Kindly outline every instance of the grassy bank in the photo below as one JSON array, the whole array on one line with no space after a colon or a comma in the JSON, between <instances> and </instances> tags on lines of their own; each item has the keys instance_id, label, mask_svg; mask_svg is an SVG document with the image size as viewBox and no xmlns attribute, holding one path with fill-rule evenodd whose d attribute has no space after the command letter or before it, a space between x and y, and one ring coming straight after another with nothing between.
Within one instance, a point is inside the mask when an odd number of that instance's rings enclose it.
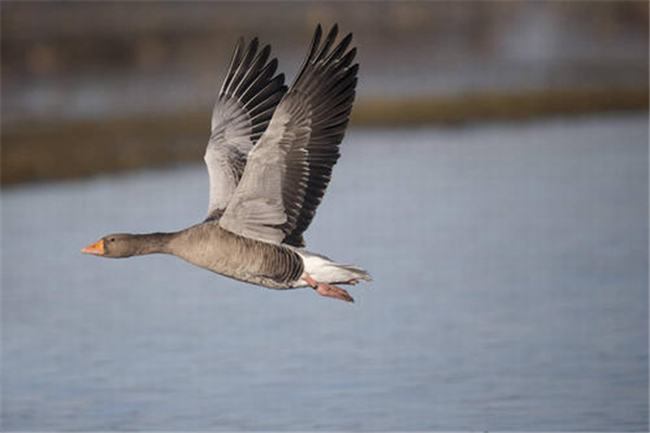
<instances>
[{"instance_id":1,"label":"grassy bank","mask_svg":"<svg viewBox=\"0 0 650 433\"><path fill-rule=\"evenodd\" d=\"M93 121L43 122L28 122L2 127L2 185L30 181L71 178L91 175L96 173L201 160L208 136L209 112L184 112L169 116L148 116ZM356 126L381 127L407 127L430 124L446 124L472 121L528 119L546 116L561 116L620 110L648 110L648 89L628 90L564 91L485 94L443 98L429 97L388 100L359 100L355 106L351 122Z\"/></svg>"}]
</instances>

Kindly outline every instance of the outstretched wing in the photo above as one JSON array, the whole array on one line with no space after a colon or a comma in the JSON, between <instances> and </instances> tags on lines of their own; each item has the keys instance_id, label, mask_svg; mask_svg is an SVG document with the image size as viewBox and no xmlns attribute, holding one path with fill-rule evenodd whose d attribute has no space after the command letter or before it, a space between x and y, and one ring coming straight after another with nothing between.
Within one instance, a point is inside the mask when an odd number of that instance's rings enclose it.
<instances>
[{"instance_id":1,"label":"outstretched wing","mask_svg":"<svg viewBox=\"0 0 650 433\"><path fill-rule=\"evenodd\" d=\"M274 111L286 91L283 74L274 75L277 68L277 58L268 61L271 49L268 44L258 52L258 38L253 39L246 48L241 37L237 43L225 78L212 113L211 136L204 157L209 173L210 183L209 210L207 219L219 218L227 206L239 182L245 167L248 155L267 127Z\"/></svg>"},{"instance_id":2,"label":"outstretched wing","mask_svg":"<svg viewBox=\"0 0 650 433\"><path fill-rule=\"evenodd\" d=\"M302 68L290 89L279 104L267 129L251 153L241 180L220 222L223 228L244 236L275 243L285 243L296 246L303 246L302 234L310 224L331 177L332 168L339 157L339 145L343 137L348 121L355 95L358 65L352 65L357 48L348 49L353 36L349 34L335 45L338 29L335 25L321 44L322 31L319 24L316 30L310 51Z\"/></svg>"}]
</instances>

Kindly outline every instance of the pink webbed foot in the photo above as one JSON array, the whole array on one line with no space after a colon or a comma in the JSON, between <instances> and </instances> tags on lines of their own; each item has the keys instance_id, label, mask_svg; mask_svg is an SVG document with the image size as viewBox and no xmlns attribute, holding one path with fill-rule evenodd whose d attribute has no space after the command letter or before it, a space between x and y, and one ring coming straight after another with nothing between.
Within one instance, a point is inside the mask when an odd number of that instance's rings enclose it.
<instances>
[{"instance_id":1,"label":"pink webbed foot","mask_svg":"<svg viewBox=\"0 0 650 433\"><path fill-rule=\"evenodd\" d=\"M354 302L354 300L347 291L341 288L336 286L323 283L319 283L315 289L320 295L337 299L343 300L349 302Z\"/></svg>"},{"instance_id":2,"label":"pink webbed foot","mask_svg":"<svg viewBox=\"0 0 650 433\"><path fill-rule=\"evenodd\" d=\"M330 297L341 300L349 302L354 302L354 300L347 291L339 287L332 285L324 283L320 283L315 280L306 274L303 279L307 284L313 288L322 296Z\"/></svg>"}]
</instances>

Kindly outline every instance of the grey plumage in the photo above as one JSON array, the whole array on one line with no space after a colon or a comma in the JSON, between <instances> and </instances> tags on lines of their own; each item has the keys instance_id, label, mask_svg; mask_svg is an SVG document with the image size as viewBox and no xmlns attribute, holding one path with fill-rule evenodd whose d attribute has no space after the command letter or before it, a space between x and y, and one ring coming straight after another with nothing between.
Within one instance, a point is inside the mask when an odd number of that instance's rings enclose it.
<instances>
[{"instance_id":1,"label":"grey plumage","mask_svg":"<svg viewBox=\"0 0 650 433\"><path fill-rule=\"evenodd\" d=\"M174 233L157 233L145 235L119 234L106 236L81 251L113 258L156 253L173 254L193 264L236 279L272 288L314 287L321 295L352 301L348 293L328 283L351 284L371 278L365 271L355 266L338 264L323 256L304 250L303 234L312 221L330 180L332 169L340 156L339 145L346 129L355 95L358 65L353 63L357 48L349 48L353 37L350 33L337 43L338 27L334 26L323 40L320 24L316 30L308 55L289 90L284 84L284 74L276 74L277 59L269 60L271 48L267 45L260 50L257 37L246 46L242 38L238 40L212 113L211 134L204 157L210 178L209 214L204 222Z\"/></svg>"},{"instance_id":2,"label":"grey plumage","mask_svg":"<svg viewBox=\"0 0 650 433\"><path fill-rule=\"evenodd\" d=\"M283 74L274 75L277 68L277 59L268 60L271 48L268 44L258 53L258 41L255 37L248 46L244 48L244 41L240 37L233 53L226 77L220 91L213 110L211 126L211 134L204 158L210 175L210 193L208 215L208 220L220 217L230 200L244 170L248 154L267 127L277 105L286 91Z\"/></svg>"},{"instance_id":3,"label":"grey plumage","mask_svg":"<svg viewBox=\"0 0 650 433\"><path fill-rule=\"evenodd\" d=\"M352 37L350 33L338 45L334 46L338 30L335 25L321 45L322 30L318 25L308 57L295 81L278 106L267 129L249 155L244 172L227 208L220 220L221 226L240 235L268 242L281 243L299 247L304 245L302 234L310 224L331 177L332 168L340 156L339 145L344 135L355 94L358 64L351 65L356 52L354 48L347 51Z\"/></svg>"},{"instance_id":4,"label":"grey plumage","mask_svg":"<svg viewBox=\"0 0 650 433\"><path fill-rule=\"evenodd\" d=\"M238 280L277 289L291 287L293 283L299 279L304 269L302 260L296 252L283 246L264 243L240 236L220 228L216 222L207 222L190 227L180 232L170 240L166 251L179 257L195 265Z\"/></svg>"}]
</instances>

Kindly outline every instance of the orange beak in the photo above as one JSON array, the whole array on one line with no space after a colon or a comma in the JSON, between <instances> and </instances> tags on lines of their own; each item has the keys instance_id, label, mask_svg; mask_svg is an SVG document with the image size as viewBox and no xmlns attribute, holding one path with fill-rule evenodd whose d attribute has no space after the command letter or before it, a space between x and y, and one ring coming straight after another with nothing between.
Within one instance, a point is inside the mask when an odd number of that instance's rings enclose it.
<instances>
[{"instance_id":1,"label":"orange beak","mask_svg":"<svg viewBox=\"0 0 650 433\"><path fill-rule=\"evenodd\" d=\"M105 240L101 239L95 243L92 244L87 246L80 250L83 253L97 255L101 256L105 254L104 243L104 241Z\"/></svg>"}]
</instances>

